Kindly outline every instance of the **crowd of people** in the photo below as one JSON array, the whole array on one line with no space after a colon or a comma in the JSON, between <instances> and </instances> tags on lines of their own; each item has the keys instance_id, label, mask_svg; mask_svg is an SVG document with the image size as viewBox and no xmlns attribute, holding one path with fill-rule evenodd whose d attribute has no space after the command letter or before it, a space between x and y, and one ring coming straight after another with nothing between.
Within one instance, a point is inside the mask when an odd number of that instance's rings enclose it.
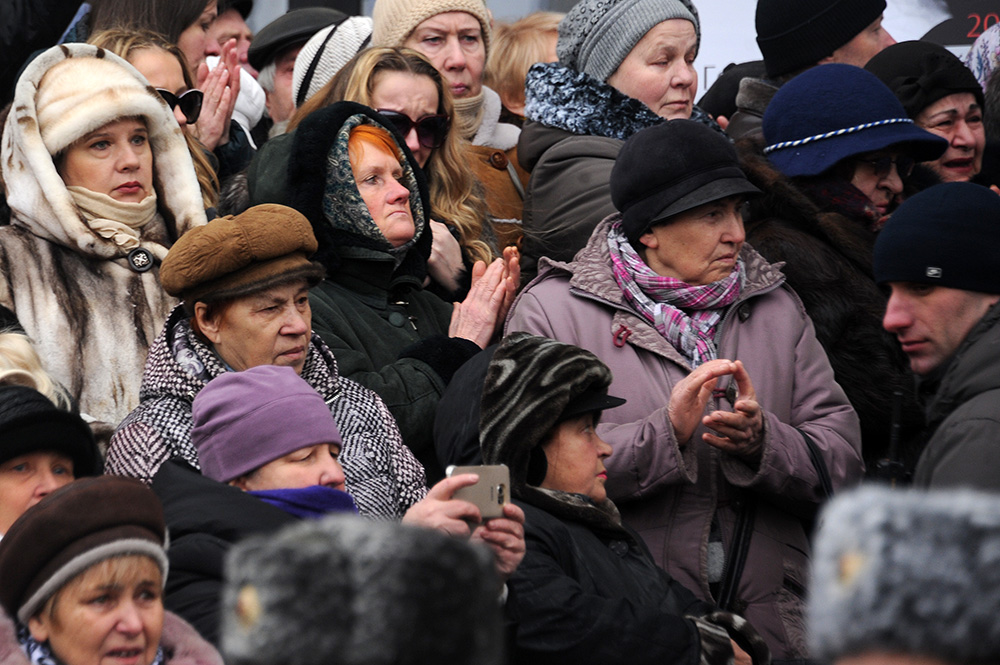
<instances>
[{"instance_id":1,"label":"crowd of people","mask_svg":"<svg viewBox=\"0 0 1000 665\"><path fill-rule=\"evenodd\" d=\"M693 0L580 0L565 14L542 12L498 23L483 0L376 0L370 18L323 7L294 8L254 34L247 25L253 0L20 0L3 5L0 168L0 639L4 665L204 665L450 663L700 663L704 665L979 665L1000 658L993 602L997 574L1000 383L995 350L1000 329L1000 132L1000 25L986 31L963 59L930 41L896 41L881 24L886 0L757 0L755 30L763 60L732 65L698 101L699 12ZM496 507L473 498L497 465L510 477L486 488Z\"/></svg>"}]
</instances>

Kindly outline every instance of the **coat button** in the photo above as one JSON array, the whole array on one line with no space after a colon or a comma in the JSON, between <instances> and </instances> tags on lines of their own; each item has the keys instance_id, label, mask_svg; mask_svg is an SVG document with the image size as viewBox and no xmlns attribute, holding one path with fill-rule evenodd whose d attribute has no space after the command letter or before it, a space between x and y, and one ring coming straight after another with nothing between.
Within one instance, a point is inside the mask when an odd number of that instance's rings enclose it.
<instances>
[{"instance_id":1,"label":"coat button","mask_svg":"<svg viewBox=\"0 0 1000 665\"><path fill-rule=\"evenodd\" d=\"M508 163L508 159L504 152L500 151L495 151L490 155L489 160L490 164L495 168L499 170L503 170L507 168Z\"/></svg>"},{"instance_id":2,"label":"coat button","mask_svg":"<svg viewBox=\"0 0 1000 665\"><path fill-rule=\"evenodd\" d=\"M624 557L628 552L629 548L628 544L624 541L620 540L614 540L609 543L609 549L614 553L620 557Z\"/></svg>"},{"instance_id":3,"label":"coat button","mask_svg":"<svg viewBox=\"0 0 1000 665\"><path fill-rule=\"evenodd\" d=\"M403 327L407 320L403 314L399 312L393 312L389 314L388 319L389 323L395 327Z\"/></svg>"}]
</instances>

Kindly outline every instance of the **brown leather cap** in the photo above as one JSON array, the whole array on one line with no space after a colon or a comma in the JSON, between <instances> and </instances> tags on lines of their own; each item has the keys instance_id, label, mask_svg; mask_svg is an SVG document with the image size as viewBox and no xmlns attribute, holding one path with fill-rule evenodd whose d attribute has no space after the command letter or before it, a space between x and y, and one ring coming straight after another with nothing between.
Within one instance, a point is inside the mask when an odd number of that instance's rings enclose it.
<instances>
[{"instance_id":1,"label":"brown leather cap","mask_svg":"<svg viewBox=\"0 0 1000 665\"><path fill-rule=\"evenodd\" d=\"M275 204L262 204L251 208L239 215L214 219L206 225L192 229L179 238L169 251L160 268L161 283L167 292L187 302L227 299L261 291L293 278L303 277L313 286L323 278L323 268L308 259L318 248L310 223L301 213L289 207Z\"/></svg>"}]
</instances>

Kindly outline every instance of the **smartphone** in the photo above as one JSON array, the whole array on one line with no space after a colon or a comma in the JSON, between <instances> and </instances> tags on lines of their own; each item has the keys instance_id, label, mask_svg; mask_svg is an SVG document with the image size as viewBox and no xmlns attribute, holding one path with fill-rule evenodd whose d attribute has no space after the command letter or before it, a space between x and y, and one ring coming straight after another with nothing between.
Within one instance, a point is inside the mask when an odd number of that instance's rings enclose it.
<instances>
[{"instance_id":1,"label":"smartphone","mask_svg":"<svg viewBox=\"0 0 1000 665\"><path fill-rule=\"evenodd\" d=\"M455 492L454 498L471 502L479 508L483 521L503 516L503 506L510 502L510 487L509 470L506 465L462 466L449 465L446 470L447 477L468 473L473 473L479 475L479 480L476 484L461 488Z\"/></svg>"}]
</instances>

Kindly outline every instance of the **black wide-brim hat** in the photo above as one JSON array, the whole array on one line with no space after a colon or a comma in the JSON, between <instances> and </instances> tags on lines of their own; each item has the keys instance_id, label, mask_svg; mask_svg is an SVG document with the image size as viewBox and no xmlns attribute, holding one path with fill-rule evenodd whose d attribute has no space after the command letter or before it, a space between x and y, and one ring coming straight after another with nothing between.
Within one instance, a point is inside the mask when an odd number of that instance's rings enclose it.
<instances>
[{"instance_id":1,"label":"black wide-brim hat","mask_svg":"<svg viewBox=\"0 0 1000 665\"><path fill-rule=\"evenodd\" d=\"M654 223L713 201L735 195L752 195L761 193L746 177L740 167L735 148L724 135L696 121L677 119L641 130L626 141L621 150L612 171L610 181L612 202L622 214L624 234L634 243Z\"/></svg>"}]
</instances>

